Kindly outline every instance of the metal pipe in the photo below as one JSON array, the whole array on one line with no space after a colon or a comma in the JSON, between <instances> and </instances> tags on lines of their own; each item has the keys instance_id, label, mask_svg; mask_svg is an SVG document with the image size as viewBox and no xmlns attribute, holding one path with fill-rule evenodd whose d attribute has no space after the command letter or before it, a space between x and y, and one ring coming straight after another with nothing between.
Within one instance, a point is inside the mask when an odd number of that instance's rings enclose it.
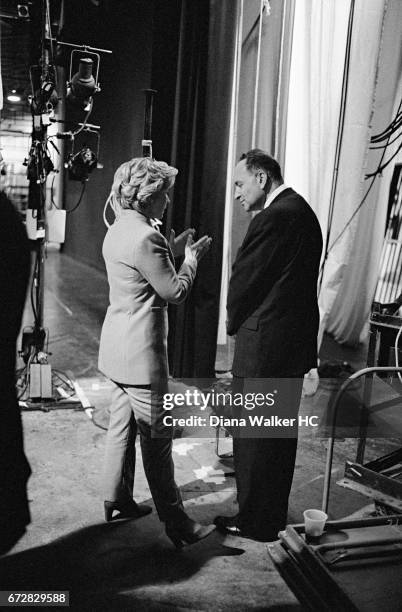
<instances>
[{"instance_id":1,"label":"metal pipe","mask_svg":"<svg viewBox=\"0 0 402 612\"><path fill-rule=\"evenodd\" d=\"M144 128L142 144L142 149L143 157L152 157L152 122L153 102L154 96L157 91L153 89L144 89L145 99L144 124Z\"/></svg>"},{"instance_id":2,"label":"metal pipe","mask_svg":"<svg viewBox=\"0 0 402 612\"><path fill-rule=\"evenodd\" d=\"M112 51L107 49L95 48L88 45L81 45L70 43L59 41L56 39L52 37L46 37L45 40L48 41L54 42L58 45L70 47L77 49L80 49L84 51L99 52L104 53L111 54L113 53Z\"/></svg>"},{"instance_id":3,"label":"metal pipe","mask_svg":"<svg viewBox=\"0 0 402 612\"><path fill-rule=\"evenodd\" d=\"M388 366L384 367L368 367L360 370L351 375L341 386L336 395L333 405L333 418L331 426L331 434L328 445L326 460L326 465L324 479L322 505L322 510L326 513L328 508L330 491L331 471L333 457L334 443L336 427L336 420L340 398L349 385L356 380L367 374L372 374L376 372L398 372L402 373L402 367L395 367Z\"/></svg>"}]
</instances>

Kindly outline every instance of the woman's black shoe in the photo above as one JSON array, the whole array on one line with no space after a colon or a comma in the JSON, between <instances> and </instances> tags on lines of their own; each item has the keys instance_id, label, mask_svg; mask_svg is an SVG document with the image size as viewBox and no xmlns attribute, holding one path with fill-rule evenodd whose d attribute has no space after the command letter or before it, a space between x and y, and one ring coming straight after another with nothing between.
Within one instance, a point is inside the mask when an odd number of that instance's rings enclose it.
<instances>
[{"instance_id":1,"label":"woman's black shoe","mask_svg":"<svg viewBox=\"0 0 402 612\"><path fill-rule=\"evenodd\" d=\"M133 500L123 502L119 502L105 501L104 504L105 520L108 522L119 519L132 518L137 519L152 513L152 508L146 504L139 505ZM116 516L112 517L114 511L120 512Z\"/></svg>"},{"instance_id":2,"label":"woman's black shoe","mask_svg":"<svg viewBox=\"0 0 402 612\"><path fill-rule=\"evenodd\" d=\"M166 522L165 528L167 536L171 539L176 548L182 548L184 544L193 544L205 538L215 530L215 525L202 525L188 518L181 523Z\"/></svg>"}]
</instances>

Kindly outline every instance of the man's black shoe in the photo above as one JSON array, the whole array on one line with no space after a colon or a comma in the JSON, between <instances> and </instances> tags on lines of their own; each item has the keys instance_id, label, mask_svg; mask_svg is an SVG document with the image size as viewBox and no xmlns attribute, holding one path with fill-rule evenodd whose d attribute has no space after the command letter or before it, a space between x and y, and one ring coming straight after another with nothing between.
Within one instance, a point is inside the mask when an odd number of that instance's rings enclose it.
<instances>
[{"instance_id":1,"label":"man's black shoe","mask_svg":"<svg viewBox=\"0 0 402 612\"><path fill-rule=\"evenodd\" d=\"M279 529L273 528L265 529L258 532L238 525L238 516L234 516L230 517L226 516L218 516L213 520L219 532L229 535L251 539L264 542L274 541L278 539L278 533Z\"/></svg>"},{"instance_id":2,"label":"man's black shoe","mask_svg":"<svg viewBox=\"0 0 402 612\"><path fill-rule=\"evenodd\" d=\"M217 516L213 521L219 531L230 534L235 535L240 535L241 530L237 523L238 516Z\"/></svg>"},{"instance_id":3,"label":"man's black shoe","mask_svg":"<svg viewBox=\"0 0 402 612\"><path fill-rule=\"evenodd\" d=\"M237 526L238 522L238 515L233 515L235 516L216 516L213 522L214 522L215 525L224 527L229 526Z\"/></svg>"}]
</instances>

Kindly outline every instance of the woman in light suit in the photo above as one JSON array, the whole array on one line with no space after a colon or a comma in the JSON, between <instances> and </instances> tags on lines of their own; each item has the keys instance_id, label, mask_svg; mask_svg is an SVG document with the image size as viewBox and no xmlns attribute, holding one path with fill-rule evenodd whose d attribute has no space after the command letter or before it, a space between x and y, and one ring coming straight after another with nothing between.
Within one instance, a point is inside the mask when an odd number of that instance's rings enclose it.
<instances>
[{"instance_id":1,"label":"woman in light suit","mask_svg":"<svg viewBox=\"0 0 402 612\"><path fill-rule=\"evenodd\" d=\"M120 512L116 518L130 517L138 518L152 511L149 506L137 505L133 498L135 458L135 436L139 432L145 473L160 520L165 522L166 532L176 546L195 542L208 535L214 529L213 525L203 526L190 519L184 510L180 493L174 479L174 469L171 452L172 446L172 429L163 425L162 395L167 391L168 371L167 348L167 303L179 303L186 298L193 284L198 262L209 248L211 239L205 236L194 244L191 231L184 232L175 242L177 247L184 246L185 258L179 272L175 271L172 250L164 237L155 227L155 221L161 219L169 201L168 192L174 184L177 169L149 158L135 158L119 166L115 174L110 199L117 219L107 232L103 245L103 251L110 289L110 302L103 325L100 343L99 368L113 383L110 423L107 435L104 470L105 516L107 521L112 520L114 510Z\"/></svg>"}]
</instances>

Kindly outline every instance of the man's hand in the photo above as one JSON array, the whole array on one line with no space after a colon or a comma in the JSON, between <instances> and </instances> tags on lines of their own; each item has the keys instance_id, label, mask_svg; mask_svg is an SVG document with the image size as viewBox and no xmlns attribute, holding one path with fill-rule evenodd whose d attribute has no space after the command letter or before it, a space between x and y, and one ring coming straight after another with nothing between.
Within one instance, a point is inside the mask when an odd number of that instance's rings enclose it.
<instances>
[{"instance_id":1,"label":"man's hand","mask_svg":"<svg viewBox=\"0 0 402 612\"><path fill-rule=\"evenodd\" d=\"M192 238L195 233L195 229L190 228L183 231L176 239L175 232L173 229L170 231L169 244L171 249L174 256L175 257L179 256L184 255L186 246L187 240L190 235Z\"/></svg>"}]
</instances>

